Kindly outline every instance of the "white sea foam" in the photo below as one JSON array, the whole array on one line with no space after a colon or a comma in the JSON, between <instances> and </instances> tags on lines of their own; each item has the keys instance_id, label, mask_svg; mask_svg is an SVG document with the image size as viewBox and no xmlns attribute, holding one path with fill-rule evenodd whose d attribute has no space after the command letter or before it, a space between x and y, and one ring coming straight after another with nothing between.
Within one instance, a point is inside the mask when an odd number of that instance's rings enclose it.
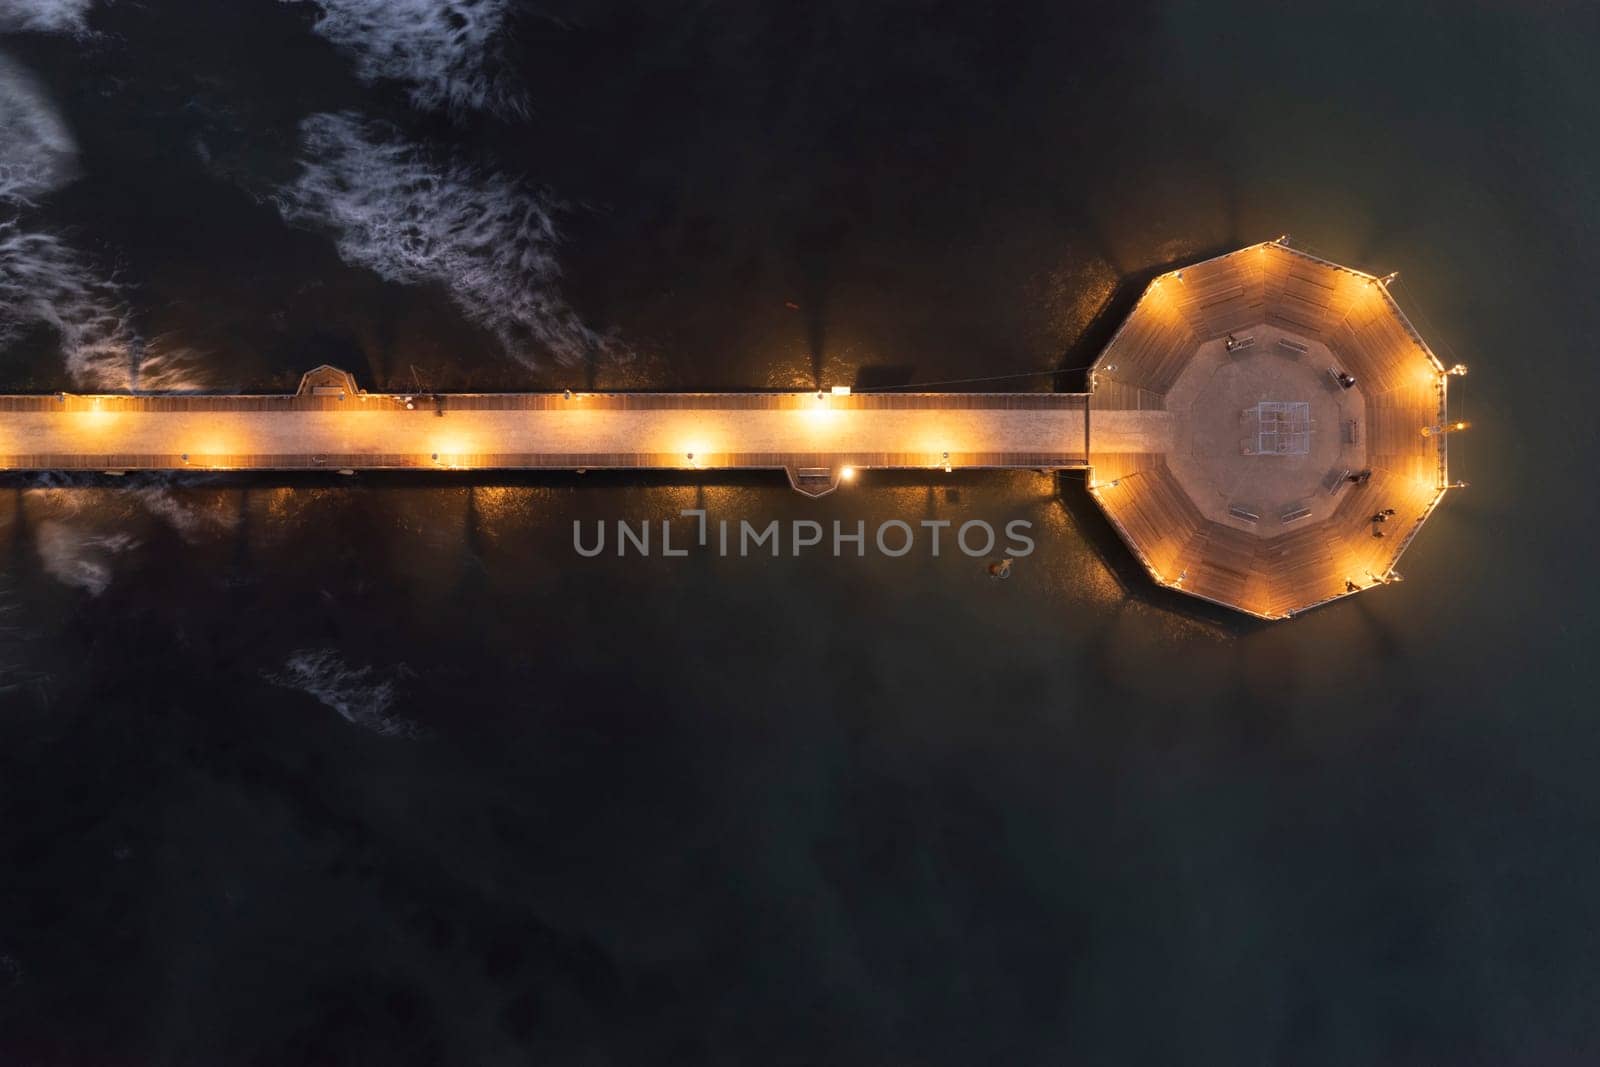
<instances>
[{"instance_id":1,"label":"white sea foam","mask_svg":"<svg viewBox=\"0 0 1600 1067\"><path fill-rule=\"evenodd\" d=\"M516 116L527 112L526 97L502 56L501 48L510 5L506 0L311 0L320 11L313 30L355 58L357 76L364 81L393 80L409 84L409 97L415 106L429 110L481 109ZM307 0L283 0L294 4Z\"/></svg>"},{"instance_id":2,"label":"white sea foam","mask_svg":"<svg viewBox=\"0 0 1600 1067\"><path fill-rule=\"evenodd\" d=\"M0 0L0 32L30 32L87 34L87 15L93 0Z\"/></svg>"},{"instance_id":3,"label":"white sea foam","mask_svg":"<svg viewBox=\"0 0 1600 1067\"><path fill-rule=\"evenodd\" d=\"M205 388L202 362L197 354L160 337L149 342L137 332L121 285L96 271L76 249L52 233L26 230L18 220L0 220L0 350L35 326L46 326L55 333L69 373L81 388L106 391L192 391Z\"/></svg>"},{"instance_id":4,"label":"white sea foam","mask_svg":"<svg viewBox=\"0 0 1600 1067\"><path fill-rule=\"evenodd\" d=\"M214 536L226 534L236 529L240 521L237 510L226 496L187 500L174 496L169 486L161 484L139 486L128 491L148 512L164 521L174 529L185 542L193 544Z\"/></svg>"},{"instance_id":5,"label":"white sea foam","mask_svg":"<svg viewBox=\"0 0 1600 1067\"><path fill-rule=\"evenodd\" d=\"M437 161L393 130L347 113L313 115L302 122L302 170L297 179L280 189L276 204L286 221L331 230L342 258L400 284L442 284L469 319L493 332L510 355L533 367L546 355L568 366L593 354L617 360L626 354L614 337L589 329L559 293L558 233L555 218L561 206L505 175L481 172L458 163Z\"/></svg>"},{"instance_id":6,"label":"white sea foam","mask_svg":"<svg viewBox=\"0 0 1600 1067\"><path fill-rule=\"evenodd\" d=\"M0 201L27 204L70 179L74 171L77 152L76 144L61 117L32 76L0 52ZM6 1L0 0L1 12Z\"/></svg>"},{"instance_id":7,"label":"white sea foam","mask_svg":"<svg viewBox=\"0 0 1600 1067\"><path fill-rule=\"evenodd\" d=\"M36 324L48 325L57 333L66 362L74 377L91 386L115 388L119 368L128 363L134 339L126 308L114 283L94 275L77 251L53 234L27 231L16 221L0 221L0 347L11 341L24 330Z\"/></svg>"},{"instance_id":8,"label":"white sea foam","mask_svg":"<svg viewBox=\"0 0 1600 1067\"><path fill-rule=\"evenodd\" d=\"M396 695L395 678L380 678L372 667L351 668L331 649L309 650L297 650L288 659L282 672L264 675L272 683L309 694L350 722L384 736L414 738L421 734L416 725L389 712Z\"/></svg>"},{"instance_id":9,"label":"white sea foam","mask_svg":"<svg viewBox=\"0 0 1600 1067\"><path fill-rule=\"evenodd\" d=\"M96 535L64 522L51 519L42 521L36 527L37 549L46 571L66 585L83 589L98 597L109 587L112 577L111 558L137 544L127 534Z\"/></svg>"}]
</instances>

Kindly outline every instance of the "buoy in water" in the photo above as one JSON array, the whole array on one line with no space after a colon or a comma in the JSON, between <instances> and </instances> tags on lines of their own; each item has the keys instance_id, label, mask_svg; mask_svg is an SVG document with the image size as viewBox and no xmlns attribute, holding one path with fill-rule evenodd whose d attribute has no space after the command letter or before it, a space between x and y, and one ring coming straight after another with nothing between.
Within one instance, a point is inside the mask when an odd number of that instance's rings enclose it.
<instances>
[{"instance_id":1,"label":"buoy in water","mask_svg":"<svg viewBox=\"0 0 1600 1067\"><path fill-rule=\"evenodd\" d=\"M989 564L988 572L991 577L996 580L1006 579L1010 577L1012 568L1013 560L1008 558Z\"/></svg>"}]
</instances>

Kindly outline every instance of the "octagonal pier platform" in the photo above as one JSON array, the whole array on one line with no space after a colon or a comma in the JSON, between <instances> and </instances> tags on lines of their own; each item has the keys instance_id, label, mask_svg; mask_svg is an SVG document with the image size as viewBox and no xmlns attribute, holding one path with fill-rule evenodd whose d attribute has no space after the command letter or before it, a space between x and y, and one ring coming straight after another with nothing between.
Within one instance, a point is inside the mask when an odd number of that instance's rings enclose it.
<instances>
[{"instance_id":1,"label":"octagonal pier platform","mask_svg":"<svg viewBox=\"0 0 1600 1067\"><path fill-rule=\"evenodd\" d=\"M1448 482L1448 372L1412 327L1380 278L1334 264L1277 242L1262 243L1154 279L1090 373L1090 491L1154 579L1163 585L1265 618L1279 618L1397 577L1396 562L1444 495ZM1148 418L1155 412L1167 423L1163 436L1149 435L1132 452L1094 432L1109 419Z\"/></svg>"},{"instance_id":2,"label":"octagonal pier platform","mask_svg":"<svg viewBox=\"0 0 1600 1067\"><path fill-rule=\"evenodd\" d=\"M292 395L0 395L0 470L172 471L547 470L783 470L796 490L819 497L866 469L1086 469L1090 491L1157 583L1264 618L1280 618L1397 576L1393 567L1447 487L1447 375L1378 279L1271 241L1176 271L1154 280L1092 369L1088 393L904 393L900 392L415 394L368 393L344 370L323 366L307 373Z\"/></svg>"}]
</instances>

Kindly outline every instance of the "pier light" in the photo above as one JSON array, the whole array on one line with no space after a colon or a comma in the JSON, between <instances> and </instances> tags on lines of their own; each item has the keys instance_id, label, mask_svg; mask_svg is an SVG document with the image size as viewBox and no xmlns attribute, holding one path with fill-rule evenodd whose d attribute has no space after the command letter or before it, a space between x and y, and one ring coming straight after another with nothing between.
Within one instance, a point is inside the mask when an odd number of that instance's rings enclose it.
<instances>
[{"instance_id":1,"label":"pier light","mask_svg":"<svg viewBox=\"0 0 1600 1067\"><path fill-rule=\"evenodd\" d=\"M952 465L950 459L950 453L946 451L942 453L942 459L943 469L945 473L952 473Z\"/></svg>"},{"instance_id":2,"label":"pier light","mask_svg":"<svg viewBox=\"0 0 1600 1067\"><path fill-rule=\"evenodd\" d=\"M1449 368L1447 374L1455 376L1465 376L1468 372L1468 368L1466 364L1462 363L1458 363Z\"/></svg>"},{"instance_id":3,"label":"pier light","mask_svg":"<svg viewBox=\"0 0 1600 1067\"><path fill-rule=\"evenodd\" d=\"M104 427L113 421L115 413L103 407L99 398L94 398L89 408L78 413L85 428L97 430Z\"/></svg>"},{"instance_id":4,"label":"pier light","mask_svg":"<svg viewBox=\"0 0 1600 1067\"><path fill-rule=\"evenodd\" d=\"M854 480L856 476L856 471L853 466L847 465L841 468L840 475L841 480L845 482L850 482Z\"/></svg>"},{"instance_id":5,"label":"pier light","mask_svg":"<svg viewBox=\"0 0 1600 1067\"><path fill-rule=\"evenodd\" d=\"M1420 430L1423 437L1442 436L1454 432L1464 431L1472 424L1468 421L1462 420L1443 425L1425 426Z\"/></svg>"},{"instance_id":6,"label":"pier light","mask_svg":"<svg viewBox=\"0 0 1600 1067\"><path fill-rule=\"evenodd\" d=\"M821 428L833 424L842 413L830 405L824 394L819 392L815 401L803 410L808 424L815 428Z\"/></svg>"}]
</instances>

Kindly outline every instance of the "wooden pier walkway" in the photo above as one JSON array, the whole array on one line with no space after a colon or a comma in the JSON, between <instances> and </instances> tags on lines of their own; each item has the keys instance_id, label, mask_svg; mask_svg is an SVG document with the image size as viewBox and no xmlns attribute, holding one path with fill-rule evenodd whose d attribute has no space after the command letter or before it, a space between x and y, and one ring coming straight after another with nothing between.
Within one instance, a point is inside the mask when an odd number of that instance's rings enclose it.
<instances>
[{"instance_id":1,"label":"wooden pier walkway","mask_svg":"<svg viewBox=\"0 0 1600 1067\"><path fill-rule=\"evenodd\" d=\"M784 469L796 487L815 495L832 488L847 469L1082 468L1088 457L1087 394L985 393L930 394L732 393L378 394L363 392L348 373L327 366L308 373L293 395L53 395L0 397L0 470L139 470L610 469ZM1151 429L1157 433L1164 413L1152 412ZM1125 424L1115 432L1137 435L1140 428Z\"/></svg>"}]
</instances>

